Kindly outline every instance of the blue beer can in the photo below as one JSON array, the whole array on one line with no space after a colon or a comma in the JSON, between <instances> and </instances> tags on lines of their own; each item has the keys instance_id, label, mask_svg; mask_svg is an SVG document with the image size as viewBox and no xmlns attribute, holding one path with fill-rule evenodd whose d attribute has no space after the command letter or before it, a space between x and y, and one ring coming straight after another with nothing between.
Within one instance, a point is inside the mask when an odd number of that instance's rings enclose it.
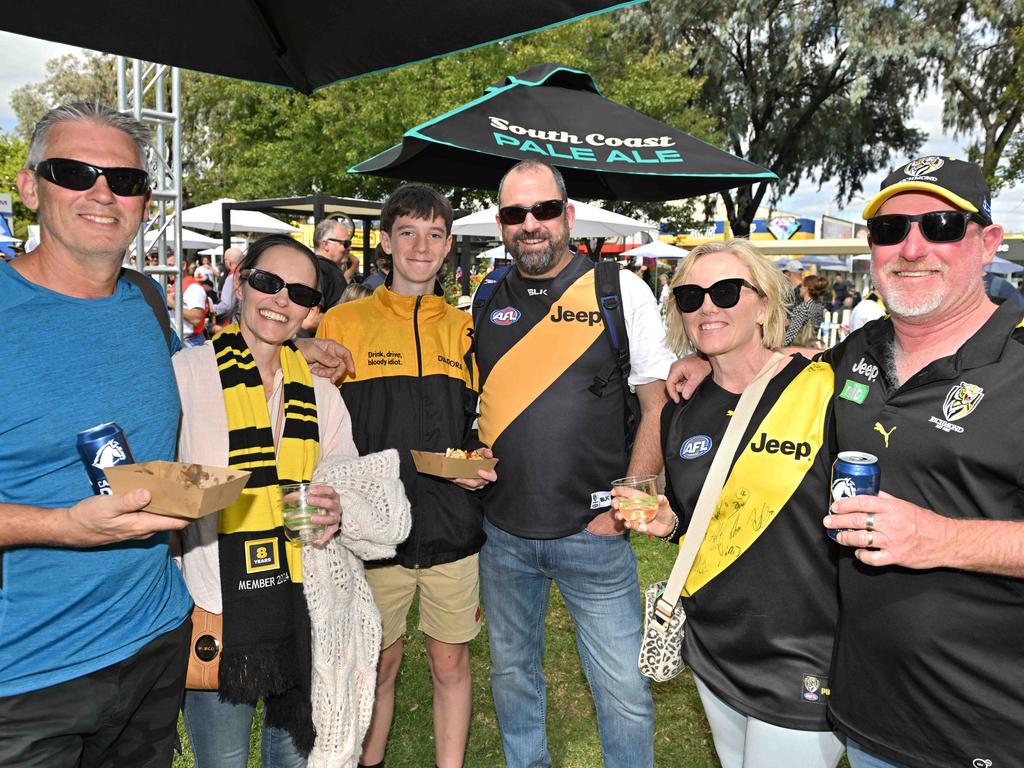
<instances>
[{"instance_id":1,"label":"blue beer can","mask_svg":"<svg viewBox=\"0 0 1024 768\"><path fill-rule=\"evenodd\" d=\"M123 431L114 421L96 426L77 434L77 448L92 485L95 495L112 495L113 492L103 470L112 466L135 463Z\"/></svg>"},{"instance_id":2,"label":"blue beer can","mask_svg":"<svg viewBox=\"0 0 1024 768\"><path fill-rule=\"evenodd\" d=\"M833 467L831 483L831 496L833 501L852 496L867 495L877 496L880 488L880 470L877 457L871 454L857 451L845 451L839 453ZM827 536L835 541L838 533L844 529L827 529Z\"/></svg>"}]
</instances>

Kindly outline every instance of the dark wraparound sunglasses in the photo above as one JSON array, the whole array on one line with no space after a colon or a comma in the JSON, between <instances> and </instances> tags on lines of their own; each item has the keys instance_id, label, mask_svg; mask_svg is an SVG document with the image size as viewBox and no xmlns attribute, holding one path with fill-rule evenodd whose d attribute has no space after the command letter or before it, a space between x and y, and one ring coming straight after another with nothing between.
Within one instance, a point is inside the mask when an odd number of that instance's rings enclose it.
<instances>
[{"instance_id":1,"label":"dark wraparound sunglasses","mask_svg":"<svg viewBox=\"0 0 1024 768\"><path fill-rule=\"evenodd\" d=\"M916 215L894 214L876 216L867 220L868 229L873 243L883 246L895 245L903 241L909 233L911 222L917 222L921 233L926 240L935 243L950 243L962 240L966 234L968 222L974 221L985 227L990 223L982 214L958 211L936 211Z\"/></svg>"},{"instance_id":2,"label":"dark wraparound sunglasses","mask_svg":"<svg viewBox=\"0 0 1024 768\"><path fill-rule=\"evenodd\" d=\"M758 295L762 295L761 291L743 278L731 278L718 281L707 288L694 284L686 284L673 288L673 293L677 307L682 313L691 313L700 309L703 304L705 295L708 295L717 307L727 309L735 306L739 301L741 290L745 287L755 291Z\"/></svg>"},{"instance_id":3,"label":"dark wraparound sunglasses","mask_svg":"<svg viewBox=\"0 0 1024 768\"><path fill-rule=\"evenodd\" d=\"M350 247L352 243L352 239L340 239L327 237L326 240L339 244L346 248Z\"/></svg>"},{"instance_id":4,"label":"dark wraparound sunglasses","mask_svg":"<svg viewBox=\"0 0 1024 768\"><path fill-rule=\"evenodd\" d=\"M540 221L553 219L561 215L565 208L565 200L553 199L539 202L527 207L511 205L500 208L498 214L500 221L506 225L519 225L525 221L527 214L532 214L536 220Z\"/></svg>"},{"instance_id":5,"label":"dark wraparound sunglasses","mask_svg":"<svg viewBox=\"0 0 1024 768\"><path fill-rule=\"evenodd\" d=\"M38 163L35 169L38 174L50 182L67 189L78 191L84 191L90 189L101 175L105 177L109 188L115 195L128 197L144 195L149 190L149 174L142 169L127 167L114 167L108 168L96 166L75 160L60 158L51 158Z\"/></svg>"},{"instance_id":6,"label":"dark wraparound sunglasses","mask_svg":"<svg viewBox=\"0 0 1024 768\"><path fill-rule=\"evenodd\" d=\"M282 289L286 289L290 300L297 305L310 308L319 304L322 298L321 292L304 284L296 283L289 284L277 275L263 270L253 268L244 270L239 274L252 288L262 293L273 295L279 293Z\"/></svg>"}]
</instances>

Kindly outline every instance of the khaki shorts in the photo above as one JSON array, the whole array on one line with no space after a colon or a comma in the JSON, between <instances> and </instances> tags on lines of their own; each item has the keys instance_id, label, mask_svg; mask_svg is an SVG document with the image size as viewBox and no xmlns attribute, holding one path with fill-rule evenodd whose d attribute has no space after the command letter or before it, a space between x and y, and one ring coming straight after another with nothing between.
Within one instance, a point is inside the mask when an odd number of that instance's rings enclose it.
<instances>
[{"instance_id":1,"label":"khaki shorts","mask_svg":"<svg viewBox=\"0 0 1024 768\"><path fill-rule=\"evenodd\" d=\"M427 568L411 569L399 565L366 569L366 575L382 618L382 648L388 648L405 634L408 613L418 586L420 594L418 629L435 640L451 644L467 643L477 636L481 628L481 616L479 592L478 555L474 554L459 560Z\"/></svg>"}]
</instances>

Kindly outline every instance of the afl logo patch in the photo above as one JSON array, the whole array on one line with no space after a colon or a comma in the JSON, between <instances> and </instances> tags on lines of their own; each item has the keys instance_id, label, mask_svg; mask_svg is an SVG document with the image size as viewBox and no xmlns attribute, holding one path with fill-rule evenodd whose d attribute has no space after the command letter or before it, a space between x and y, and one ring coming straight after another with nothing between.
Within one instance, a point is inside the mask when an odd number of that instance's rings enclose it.
<instances>
[{"instance_id":1,"label":"afl logo patch","mask_svg":"<svg viewBox=\"0 0 1024 768\"><path fill-rule=\"evenodd\" d=\"M520 319L521 315L520 311L513 307L509 306L504 308L492 311L489 318L491 323L500 326L508 326L514 324Z\"/></svg>"},{"instance_id":2,"label":"afl logo patch","mask_svg":"<svg viewBox=\"0 0 1024 768\"><path fill-rule=\"evenodd\" d=\"M710 436L704 435L697 435L689 438L683 442L679 452L680 458L687 460L692 460L701 457L710 451L712 447L712 440Z\"/></svg>"}]
</instances>

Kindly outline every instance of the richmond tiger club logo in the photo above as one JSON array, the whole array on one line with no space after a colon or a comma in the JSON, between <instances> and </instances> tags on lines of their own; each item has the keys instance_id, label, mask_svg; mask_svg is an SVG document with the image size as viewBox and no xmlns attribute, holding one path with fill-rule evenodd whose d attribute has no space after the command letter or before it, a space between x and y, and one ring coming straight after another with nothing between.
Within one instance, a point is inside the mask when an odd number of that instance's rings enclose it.
<instances>
[{"instance_id":1,"label":"richmond tiger club logo","mask_svg":"<svg viewBox=\"0 0 1024 768\"><path fill-rule=\"evenodd\" d=\"M928 420L938 429L945 432L964 433L964 427L954 423L973 413L978 407L984 396L984 389L979 386L962 381L950 389L945 398L942 409L945 420L933 416Z\"/></svg>"},{"instance_id":2,"label":"richmond tiger club logo","mask_svg":"<svg viewBox=\"0 0 1024 768\"><path fill-rule=\"evenodd\" d=\"M929 156L912 161L904 168L904 172L910 177L919 178L933 173L944 165L944 160L936 156Z\"/></svg>"},{"instance_id":3,"label":"richmond tiger club logo","mask_svg":"<svg viewBox=\"0 0 1024 768\"><path fill-rule=\"evenodd\" d=\"M951 388L945 399L943 406L943 412L947 420L952 421L960 420L973 412L977 408L984 396L984 391L982 387L964 382L960 382L960 384Z\"/></svg>"}]
</instances>

